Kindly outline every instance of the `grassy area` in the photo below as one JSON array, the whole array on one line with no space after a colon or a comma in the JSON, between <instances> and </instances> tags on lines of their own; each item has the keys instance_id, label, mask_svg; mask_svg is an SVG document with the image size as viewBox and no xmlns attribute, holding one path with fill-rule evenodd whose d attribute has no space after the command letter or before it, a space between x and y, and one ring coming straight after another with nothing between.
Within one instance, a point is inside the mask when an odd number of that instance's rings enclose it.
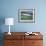
<instances>
[{"instance_id":1,"label":"grassy area","mask_svg":"<svg viewBox=\"0 0 46 46\"><path fill-rule=\"evenodd\" d=\"M34 18L31 16L21 15L21 20L32 20Z\"/></svg>"}]
</instances>

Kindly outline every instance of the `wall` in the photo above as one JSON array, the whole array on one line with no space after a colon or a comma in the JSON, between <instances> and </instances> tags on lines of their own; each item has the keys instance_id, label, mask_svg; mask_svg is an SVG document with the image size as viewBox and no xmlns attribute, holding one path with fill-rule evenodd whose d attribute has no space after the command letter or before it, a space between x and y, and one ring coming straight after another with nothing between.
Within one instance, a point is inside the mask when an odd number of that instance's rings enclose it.
<instances>
[{"instance_id":1,"label":"wall","mask_svg":"<svg viewBox=\"0 0 46 46\"><path fill-rule=\"evenodd\" d=\"M4 18L9 17L13 17L15 19L15 23L14 26L11 27L11 31L14 31L12 32L17 31L23 31L21 32L26 31L32 32L30 31L36 31L45 32L46 30L46 0L0 0L1 4L0 7L1 5L0 10L1 10L0 17L6 17ZM24 9L22 8L27 9L35 8L35 23L19 23L18 20L18 9ZM7 27L4 23L1 27L1 31L3 32L8 31L8 25Z\"/></svg>"}]
</instances>

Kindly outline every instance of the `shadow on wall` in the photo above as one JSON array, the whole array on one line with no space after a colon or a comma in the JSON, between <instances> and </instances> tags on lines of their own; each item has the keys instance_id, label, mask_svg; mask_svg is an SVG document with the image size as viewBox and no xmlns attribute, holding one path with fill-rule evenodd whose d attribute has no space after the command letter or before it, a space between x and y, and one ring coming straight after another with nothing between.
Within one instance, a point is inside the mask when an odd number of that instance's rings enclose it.
<instances>
[{"instance_id":1,"label":"shadow on wall","mask_svg":"<svg viewBox=\"0 0 46 46\"><path fill-rule=\"evenodd\" d=\"M3 38L4 40L3 33L0 33L0 46L4 46L3 43Z\"/></svg>"},{"instance_id":2,"label":"shadow on wall","mask_svg":"<svg viewBox=\"0 0 46 46\"><path fill-rule=\"evenodd\" d=\"M2 33L2 26L5 22L5 17L4 16L0 16L0 33Z\"/></svg>"},{"instance_id":3,"label":"shadow on wall","mask_svg":"<svg viewBox=\"0 0 46 46\"><path fill-rule=\"evenodd\" d=\"M4 33L2 31L2 26L5 22L5 17L4 16L0 16L0 46L3 46L3 35Z\"/></svg>"}]
</instances>

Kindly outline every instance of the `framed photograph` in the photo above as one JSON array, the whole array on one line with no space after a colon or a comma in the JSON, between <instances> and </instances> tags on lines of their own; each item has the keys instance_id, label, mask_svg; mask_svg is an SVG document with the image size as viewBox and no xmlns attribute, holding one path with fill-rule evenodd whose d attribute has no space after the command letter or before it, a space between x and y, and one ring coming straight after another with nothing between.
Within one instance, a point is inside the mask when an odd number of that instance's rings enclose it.
<instances>
[{"instance_id":1,"label":"framed photograph","mask_svg":"<svg viewBox=\"0 0 46 46\"><path fill-rule=\"evenodd\" d=\"M35 21L35 9L19 9L18 12L18 21L21 22L25 22L30 23L28 22L34 23Z\"/></svg>"}]
</instances>

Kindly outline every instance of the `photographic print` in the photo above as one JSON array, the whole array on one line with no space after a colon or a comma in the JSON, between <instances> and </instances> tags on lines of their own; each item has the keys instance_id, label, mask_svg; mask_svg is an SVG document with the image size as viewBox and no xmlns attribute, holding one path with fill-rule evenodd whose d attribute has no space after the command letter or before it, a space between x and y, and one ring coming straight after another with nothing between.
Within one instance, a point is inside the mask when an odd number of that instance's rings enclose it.
<instances>
[{"instance_id":1,"label":"photographic print","mask_svg":"<svg viewBox=\"0 0 46 46\"><path fill-rule=\"evenodd\" d=\"M18 14L18 21L21 22L35 22L35 9L19 9Z\"/></svg>"}]
</instances>

